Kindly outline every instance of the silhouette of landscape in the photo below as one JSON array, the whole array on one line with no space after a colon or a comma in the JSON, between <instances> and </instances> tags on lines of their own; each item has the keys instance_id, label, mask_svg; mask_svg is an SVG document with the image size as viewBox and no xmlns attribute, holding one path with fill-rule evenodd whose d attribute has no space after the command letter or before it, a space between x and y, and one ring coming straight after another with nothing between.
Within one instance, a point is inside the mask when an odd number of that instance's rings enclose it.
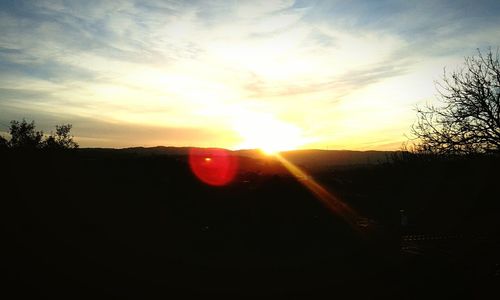
<instances>
[{"instance_id":1,"label":"silhouette of landscape","mask_svg":"<svg viewBox=\"0 0 500 300\"><path fill-rule=\"evenodd\" d=\"M403 298L408 294L424 297L432 287L436 297L485 297L495 290L498 283L499 242L498 237L500 205L497 198L499 156L468 158L436 158L404 157L398 152L318 151L291 151L281 154L295 162L337 197L358 211L357 231L329 210L273 157L251 150L230 152L239 160L239 168L232 182L224 187L205 185L190 171L187 148L156 147L119 149L80 149L54 153L49 151L28 152L4 150L1 155L2 175L2 217L9 288L21 295L65 295L119 297L139 297L159 295L260 297L319 296L335 290L336 295L352 298L365 297Z\"/></svg>"},{"instance_id":2,"label":"silhouette of landscape","mask_svg":"<svg viewBox=\"0 0 500 300\"><path fill-rule=\"evenodd\" d=\"M0 1L0 196L2 299L467 299L500 299L500 17L500 1L323 1L319 0L157 1Z\"/></svg>"}]
</instances>

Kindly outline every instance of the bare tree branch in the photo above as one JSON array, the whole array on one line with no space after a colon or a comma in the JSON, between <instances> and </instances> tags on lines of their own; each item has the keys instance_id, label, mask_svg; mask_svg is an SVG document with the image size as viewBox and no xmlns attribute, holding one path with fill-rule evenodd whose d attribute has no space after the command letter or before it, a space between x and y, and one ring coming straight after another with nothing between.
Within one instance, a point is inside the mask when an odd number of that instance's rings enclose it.
<instances>
[{"instance_id":1,"label":"bare tree branch","mask_svg":"<svg viewBox=\"0 0 500 300\"><path fill-rule=\"evenodd\" d=\"M423 152L439 154L466 154L492 152L500 152L500 65L498 49L494 55L491 48L485 56L479 49L477 56L466 57L462 68L449 74L444 70L442 81L435 84L438 94L439 106L427 104L423 107L417 107L417 120L411 128L411 133L415 142L412 149L416 152Z\"/></svg>"}]
</instances>

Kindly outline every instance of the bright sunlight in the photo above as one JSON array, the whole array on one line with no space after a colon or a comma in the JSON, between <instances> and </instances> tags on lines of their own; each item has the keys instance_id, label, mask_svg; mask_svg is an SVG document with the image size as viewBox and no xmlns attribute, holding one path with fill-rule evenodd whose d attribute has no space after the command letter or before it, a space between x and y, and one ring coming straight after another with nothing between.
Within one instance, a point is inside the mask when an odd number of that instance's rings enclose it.
<instances>
[{"instance_id":1,"label":"bright sunlight","mask_svg":"<svg viewBox=\"0 0 500 300\"><path fill-rule=\"evenodd\" d=\"M268 154L273 154L282 151L289 150L293 150L305 144L306 142L302 135L302 130L298 127L275 118L267 114L248 112L243 113L240 111L234 120L234 130L243 138L243 143L237 147L241 149L259 149Z\"/></svg>"}]
</instances>

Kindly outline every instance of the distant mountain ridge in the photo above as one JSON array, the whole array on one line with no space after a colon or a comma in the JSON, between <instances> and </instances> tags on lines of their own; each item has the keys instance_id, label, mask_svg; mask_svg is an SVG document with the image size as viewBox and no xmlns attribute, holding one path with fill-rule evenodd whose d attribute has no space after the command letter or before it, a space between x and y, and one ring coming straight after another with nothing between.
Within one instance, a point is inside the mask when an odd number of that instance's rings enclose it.
<instances>
[{"instance_id":1,"label":"distant mountain ridge","mask_svg":"<svg viewBox=\"0 0 500 300\"><path fill-rule=\"evenodd\" d=\"M303 150L293 150L281 152L281 155L295 164L301 166L311 169L320 169L332 166L362 165L377 164L390 161L392 156L399 151L377 151L373 150L367 151L343 150L330 150L307 149ZM138 155L142 156L155 155L182 156L188 156L190 147L157 146L155 147L133 147L117 149L113 148L83 148L79 149L80 152L89 153L117 153ZM272 156L264 154L259 149L244 149L240 150L227 150L238 156L261 160L273 160Z\"/></svg>"},{"instance_id":2,"label":"distant mountain ridge","mask_svg":"<svg viewBox=\"0 0 500 300\"><path fill-rule=\"evenodd\" d=\"M376 151L372 150L368 151L338 150L320 150L315 149L311 150L296 150L283 152L281 155L297 165L303 165L309 168L318 168L332 166L359 165L366 165L383 163L391 160L393 155L398 151Z\"/></svg>"}]
</instances>

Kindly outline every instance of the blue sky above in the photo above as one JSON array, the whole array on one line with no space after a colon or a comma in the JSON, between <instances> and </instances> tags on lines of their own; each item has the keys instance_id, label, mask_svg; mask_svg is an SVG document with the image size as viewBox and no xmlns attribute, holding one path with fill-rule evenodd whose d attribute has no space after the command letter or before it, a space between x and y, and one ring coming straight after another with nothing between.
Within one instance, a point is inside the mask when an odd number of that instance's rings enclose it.
<instances>
[{"instance_id":1,"label":"blue sky above","mask_svg":"<svg viewBox=\"0 0 500 300\"><path fill-rule=\"evenodd\" d=\"M397 149L414 120L414 105L434 100L434 81L440 78L444 67L451 69L460 66L464 56L474 55L477 48L500 47L500 1L0 1L0 131L6 131L9 120L23 118L36 120L40 128L49 131L56 124L67 122L74 124L74 133L81 145L111 147L169 145L219 146L232 148L255 147L274 142L285 148Z\"/></svg>"}]
</instances>

